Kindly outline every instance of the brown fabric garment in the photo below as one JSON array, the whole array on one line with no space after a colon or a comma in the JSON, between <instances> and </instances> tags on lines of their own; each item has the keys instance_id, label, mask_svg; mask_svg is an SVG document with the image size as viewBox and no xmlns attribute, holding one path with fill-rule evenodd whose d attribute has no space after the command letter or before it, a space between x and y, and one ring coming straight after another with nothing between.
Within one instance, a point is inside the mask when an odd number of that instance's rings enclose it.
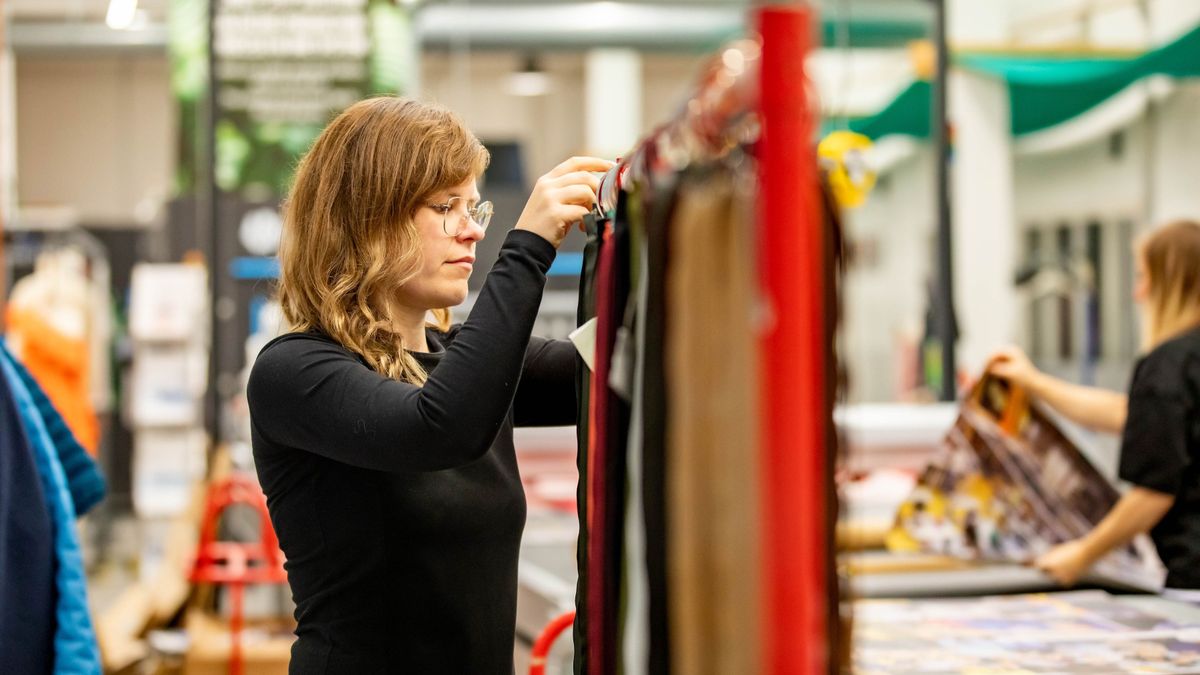
<instances>
[{"instance_id":1,"label":"brown fabric garment","mask_svg":"<svg viewBox=\"0 0 1200 675\"><path fill-rule=\"evenodd\" d=\"M670 229L672 255L668 267L666 365L669 397L667 467L670 626L673 674L760 673L759 528L757 414L757 353L752 324L755 282L752 191L735 187L732 174L721 173L688 181L683 187Z\"/></svg>"}]
</instances>

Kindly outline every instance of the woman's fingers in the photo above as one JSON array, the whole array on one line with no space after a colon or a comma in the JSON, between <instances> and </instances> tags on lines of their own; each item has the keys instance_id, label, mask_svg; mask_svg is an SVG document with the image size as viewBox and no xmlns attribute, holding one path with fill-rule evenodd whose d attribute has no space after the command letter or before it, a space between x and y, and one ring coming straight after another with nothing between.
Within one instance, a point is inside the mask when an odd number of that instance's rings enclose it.
<instances>
[{"instance_id":1,"label":"woman's fingers","mask_svg":"<svg viewBox=\"0 0 1200 675\"><path fill-rule=\"evenodd\" d=\"M589 186L594 193L598 193L600 186L601 178L594 173L581 171L568 173L553 179L555 184L559 186L563 186L579 184Z\"/></svg>"},{"instance_id":2,"label":"woman's fingers","mask_svg":"<svg viewBox=\"0 0 1200 675\"><path fill-rule=\"evenodd\" d=\"M572 184L561 187L556 190L556 199L562 203L581 206L590 209L596 203L597 199L595 190L588 185L580 184Z\"/></svg>"},{"instance_id":3,"label":"woman's fingers","mask_svg":"<svg viewBox=\"0 0 1200 675\"><path fill-rule=\"evenodd\" d=\"M590 207L586 207L572 204L562 204L558 209L557 214L564 226L563 233L565 234L571 224L581 221L590 211Z\"/></svg>"},{"instance_id":4,"label":"woman's fingers","mask_svg":"<svg viewBox=\"0 0 1200 675\"><path fill-rule=\"evenodd\" d=\"M595 157L581 156L577 156L568 159L558 165L545 175L554 179L573 172L605 172L615 164L612 161Z\"/></svg>"}]
</instances>

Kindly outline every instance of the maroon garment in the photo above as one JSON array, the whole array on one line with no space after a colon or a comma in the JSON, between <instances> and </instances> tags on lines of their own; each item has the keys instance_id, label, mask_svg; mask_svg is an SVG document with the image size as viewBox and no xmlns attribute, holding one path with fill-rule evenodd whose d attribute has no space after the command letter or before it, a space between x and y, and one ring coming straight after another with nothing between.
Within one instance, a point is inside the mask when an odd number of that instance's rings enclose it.
<instances>
[{"instance_id":1,"label":"maroon garment","mask_svg":"<svg viewBox=\"0 0 1200 675\"><path fill-rule=\"evenodd\" d=\"M588 492L589 507L588 600L588 670L591 675L606 675L614 671L610 661L612 654L606 628L615 609L607 605L613 581L607 574L606 555L610 553L611 525L608 521L609 508L607 482L608 447L610 394L608 383L613 341L617 324L614 292L616 245L611 221L604 231L597 272L596 291L596 339L595 368L591 382L591 411Z\"/></svg>"}]
</instances>

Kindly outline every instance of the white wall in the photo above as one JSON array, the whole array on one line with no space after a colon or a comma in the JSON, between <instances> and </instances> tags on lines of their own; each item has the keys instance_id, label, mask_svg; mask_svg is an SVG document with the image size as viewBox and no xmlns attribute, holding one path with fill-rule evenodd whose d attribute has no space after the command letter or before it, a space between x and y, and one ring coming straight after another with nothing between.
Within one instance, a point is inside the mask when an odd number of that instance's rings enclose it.
<instances>
[{"instance_id":1,"label":"white wall","mask_svg":"<svg viewBox=\"0 0 1200 675\"><path fill-rule=\"evenodd\" d=\"M1200 190L1195 187L1200 164L1200 83L1176 83L1173 93L1123 130L1124 149L1119 158L1110 154L1110 135L1053 153L1004 157L1003 148L995 148L995 163L975 152L968 163L956 158L956 299L964 333L963 365L973 368L989 346L1014 339L1027 343L1029 308L1010 285L1011 274L1024 257L1024 228L1031 223L1049 226L1067 222L1080 230L1089 221L1102 222L1107 274L1129 275L1129 248L1119 224L1128 220L1134 232L1174 218L1200 219ZM847 280L847 330L843 341L851 367L851 398L862 401L892 399L897 370L911 355L897 353L897 333L906 325L919 329L925 306L924 284L932 273L934 203L933 170L926 150L896 165L866 206L850 214L851 234L879 253L875 264L853 268ZM1190 0L1150 0L1150 24L1145 23L1133 2L1095 13L1084 25L1060 18L1083 0L1012 0L1004 4L958 0L950 4L951 40L957 44L1044 43L1088 40L1101 47L1136 47L1161 44L1200 22L1200 3ZM1133 309L1125 296L1127 282L1110 280L1102 315L1108 342L1096 380L1113 387L1123 386L1136 344ZM960 91L957 101L952 97L952 115L960 133L988 115L996 106L971 106ZM993 283L985 287L973 283L963 263L984 264ZM1033 31L1019 25L1022 18L1057 15L1058 25ZM1060 363L1051 358L1044 365L1067 376L1078 376L1078 363ZM995 184L999 197L1012 203L994 203L988 185L1008 176L1012 195L1006 198L1004 179ZM1008 228L1008 233L971 230L981 224ZM1076 337L1082 328L1082 311L1076 311ZM1056 307L1042 303L1046 315L1057 315ZM1004 211L1006 226L996 222L996 210Z\"/></svg>"},{"instance_id":2,"label":"white wall","mask_svg":"<svg viewBox=\"0 0 1200 675\"><path fill-rule=\"evenodd\" d=\"M1017 219L1019 223L1035 220L1130 217L1143 229L1176 218L1200 219L1200 192L1195 179L1200 170L1200 130L1196 122L1200 117L1200 82L1180 82L1170 96L1155 104L1152 111L1121 131L1124 137L1124 150L1116 157L1110 150L1111 134L1067 151L1017 158Z\"/></svg>"},{"instance_id":3,"label":"white wall","mask_svg":"<svg viewBox=\"0 0 1200 675\"><path fill-rule=\"evenodd\" d=\"M67 57L21 57L16 64L17 177L19 202L25 205L64 205L72 207L83 221L93 224L134 224L139 210L170 195L174 172L177 138L175 105L169 89L169 69L165 55L105 56L90 55ZM441 52L423 56L421 80L426 95L457 110L477 134L488 139L521 141L526 147L530 180L572 154L585 153L583 62L581 54L558 52L545 55L541 63L553 76L553 90L545 97L521 98L506 92L506 76L520 66L520 54L483 52L470 55L464 64ZM643 61L642 123L644 128L665 120L677 110L704 55L648 54ZM620 98L622 82L613 82L612 95Z\"/></svg>"},{"instance_id":4,"label":"white wall","mask_svg":"<svg viewBox=\"0 0 1200 675\"><path fill-rule=\"evenodd\" d=\"M979 223L969 215L976 209L985 218L994 206L959 201L955 223L959 247L956 265L960 280L957 291L960 319L969 322L971 312L990 314L996 306L1016 306L1011 326L993 325L969 338L985 345L1015 339L1028 345L1028 306L1006 282L1024 256L1023 232L1030 224L1053 228L1064 222L1079 228L1094 220L1103 224L1108 290L1101 312L1107 343L1097 382L1123 388L1136 344L1133 324L1137 321L1127 297L1130 245L1117 227L1123 219L1131 222L1134 233L1175 218L1200 219L1200 191L1195 184L1200 166L1200 83L1178 83L1173 93L1156 104L1149 118L1141 117L1122 130L1124 148L1114 157L1108 135L1063 151L1033 155L1016 155L1012 161L1011 245L1016 247L988 273L1006 283L993 284L989 294L961 280L970 228ZM924 310L923 285L931 272L933 228L933 174L927 149L894 167L866 205L850 214L851 235L879 252L875 266L853 268L847 282L847 331L844 341L852 369L852 397L856 400L888 400L894 395L897 333L903 325L919 325ZM1078 377L1077 363L1060 363L1046 347L1044 366L1069 377ZM978 166L965 172L964 179L988 187L988 173ZM1052 304L1041 303L1044 319L1051 322L1057 313ZM987 249L978 252L984 259L993 252ZM997 158L996 167L1003 169L1003 158Z\"/></svg>"},{"instance_id":5,"label":"white wall","mask_svg":"<svg viewBox=\"0 0 1200 675\"><path fill-rule=\"evenodd\" d=\"M846 278L844 290L844 327L842 345L849 368L850 386L849 396L854 401L887 401L896 399L901 370L915 367L915 354L901 353L900 345L921 338L926 301L924 285L930 274L934 237L933 167L932 152L921 146L915 153L888 172L864 205L845 214L847 234L856 247L854 264Z\"/></svg>"},{"instance_id":6,"label":"white wall","mask_svg":"<svg viewBox=\"0 0 1200 675\"><path fill-rule=\"evenodd\" d=\"M1180 218L1200 219L1200 190L1197 186L1197 178L1200 173L1200 82L1180 82L1172 97L1159 107L1150 124L1154 130L1154 179L1151 217L1154 223Z\"/></svg>"},{"instance_id":7,"label":"white wall","mask_svg":"<svg viewBox=\"0 0 1200 675\"><path fill-rule=\"evenodd\" d=\"M140 203L158 201L168 195L172 184L176 149L176 113L168 82L168 66L164 57L90 55L72 58L19 57L16 63L17 165L18 201L23 205L72 205L82 221L94 224L132 224Z\"/></svg>"}]
</instances>

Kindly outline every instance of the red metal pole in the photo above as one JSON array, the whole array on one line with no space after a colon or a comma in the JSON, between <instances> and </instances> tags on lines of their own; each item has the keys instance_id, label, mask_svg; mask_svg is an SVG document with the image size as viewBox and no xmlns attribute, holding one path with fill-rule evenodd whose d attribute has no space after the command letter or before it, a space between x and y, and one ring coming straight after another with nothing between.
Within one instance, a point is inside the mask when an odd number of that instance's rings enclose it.
<instances>
[{"instance_id":1,"label":"red metal pole","mask_svg":"<svg viewBox=\"0 0 1200 675\"><path fill-rule=\"evenodd\" d=\"M806 6L782 5L759 8L755 18L763 46L760 75L761 140L758 150L760 178L758 225L760 276L767 317L760 336L762 428L763 589L764 672L774 675L828 673L829 663L828 627L825 463L827 459L823 279L825 261L816 165L813 115L809 107L804 62L813 40L814 15Z\"/></svg>"}]
</instances>

